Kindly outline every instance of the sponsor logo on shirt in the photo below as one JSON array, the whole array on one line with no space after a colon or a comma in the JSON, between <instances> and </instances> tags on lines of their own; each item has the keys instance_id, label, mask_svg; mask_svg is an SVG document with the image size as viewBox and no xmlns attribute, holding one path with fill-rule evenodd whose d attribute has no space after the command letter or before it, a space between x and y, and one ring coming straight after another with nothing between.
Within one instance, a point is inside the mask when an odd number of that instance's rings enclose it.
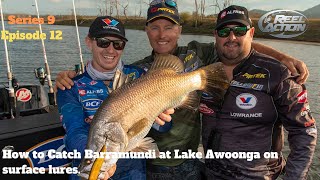
<instances>
[{"instance_id":1,"label":"sponsor logo on shirt","mask_svg":"<svg viewBox=\"0 0 320 180\"><path fill-rule=\"evenodd\" d=\"M210 100L214 98L208 94L203 92L202 94L202 98L208 100Z\"/></svg>"},{"instance_id":2,"label":"sponsor logo on shirt","mask_svg":"<svg viewBox=\"0 0 320 180\"><path fill-rule=\"evenodd\" d=\"M258 117L262 117L262 113L234 113L230 112L230 116L232 117L247 118Z\"/></svg>"},{"instance_id":3,"label":"sponsor logo on shirt","mask_svg":"<svg viewBox=\"0 0 320 180\"><path fill-rule=\"evenodd\" d=\"M76 81L75 82L77 87L86 87L86 84L82 82Z\"/></svg>"},{"instance_id":4,"label":"sponsor logo on shirt","mask_svg":"<svg viewBox=\"0 0 320 180\"><path fill-rule=\"evenodd\" d=\"M301 111L301 116L305 116L309 113L311 112L310 107L308 104L307 106L302 108Z\"/></svg>"},{"instance_id":5,"label":"sponsor logo on shirt","mask_svg":"<svg viewBox=\"0 0 320 180\"><path fill-rule=\"evenodd\" d=\"M131 78L135 79L136 75L136 72L130 72L132 73L128 74L128 77Z\"/></svg>"},{"instance_id":6,"label":"sponsor logo on shirt","mask_svg":"<svg viewBox=\"0 0 320 180\"><path fill-rule=\"evenodd\" d=\"M304 90L302 92L297 95L298 101L298 103L304 103L308 102L307 99L307 92L308 91Z\"/></svg>"},{"instance_id":7,"label":"sponsor logo on shirt","mask_svg":"<svg viewBox=\"0 0 320 180\"><path fill-rule=\"evenodd\" d=\"M239 108L244 109L251 109L255 107L257 103L257 98L253 95L249 93L243 93L239 95L236 98L236 103Z\"/></svg>"},{"instance_id":8,"label":"sponsor logo on shirt","mask_svg":"<svg viewBox=\"0 0 320 180\"><path fill-rule=\"evenodd\" d=\"M199 111L204 114L213 114L214 112L215 111L210 108L206 106L208 105L202 103L200 103Z\"/></svg>"},{"instance_id":9,"label":"sponsor logo on shirt","mask_svg":"<svg viewBox=\"0 0 320 180\"><path fill-rule=\"evenodd\" d=\"M315 123L315 119L312 118L312 119L304 123L304 126L307 127L313 126Z\"/></svg>"},{"instance_id":10,"label":"sponsor logo on shirt","mask_svg":"<svg viewBox=\"0 0 320 180\"><path fill-rule=\"evenodd\" d=\"M190 54L184 58L184 63L185 63L191 60L194 56L194 54Z\"/></svg>"},{"instance_id":11,"label":"sponsor logo on shirt","mask_svg":"<svg viewBox=\"0 0 320 180\"><path fill-rule=\"evenodd\" d=\"M97 81L93 80L89 83L92 87L93 86L98 83Z\"/></svg>"},{"instance_id":12,"label":"sponsor logo on shirt","mask_svg":"<svg viewBox=\"0 0 320 180\"><path fill-rule=\"evenodd\" d=\"M90 115L92 116L88 116L87 119L86 117L84 121L89 124L91 123L94 116L95 115Z\"/></svg>"},{"instance_id":13,"label":"sponsor logo on shirt","mask_svg":"<svg viewBox=\"0 0 320 180\"><path fill-rule=\"evenodd\" d=\"M232 80L230 84L230 86L243 88L250 89L259 90L259 91L263 89L264 85L260 84L248 83L243 83L233 80Z\"/></svg>"},{"instance_id":14,"label":"sponsor logo on shirt","mask_svg":"<svg viewBox=\"0 0 320 180\"><path fill-rule=\"evenodd\" d=\"M309 135L316 135L317 131L316 127L310 127L306 129L306 133Z\"/></svg>"},{"instance_id":15,"label":"sponsor logo on shirt","mask_svg":"<svg viewBox=\"0 0 320 180\"><path fill-rule=\"evenodd\" d=\"M89 94L102 94L103 93L103 89L98 89L94 90L90 89L92 90L87 90L86 93Z\"/></svg>"},{"instance_id":16,"label":"sponsor logo on shirt","mask_svg":"<svg viewBox=\"0 0 320 180\"><path fill-rule=\"evenodd\" d=\"M85 96L86 94L86 90L80 89L79 88L78 92L80 96Z\"/></svg>"},{"instance_id":17,"label":"sponsor logo on shirt","mask_svg":"<svg viewBox=\"0 0 320 180\"><path fill-rule=\"evenodd\" d=\"M248 79L262 79L266 78L266 74L259 73L257 74L252 74L246 73L242 75L244 77Z\"/></svg>"},{"instance_id":18,"label":"sponsor logo on shirt","mask_svg":"<svg viewBox=\"0 0 320 180\"><path fill-rule=\"evenodd\" d=\"M188 49L187 54L183 54L179 55L179 57L183 62L185 66L185 68L184 72L190 72L194 70L198 69L198 67L199 67L201 63L199 58L193 50L189 50Z\"/></svg>"},{"instance_id":19,"label":"sponsor logo on shirt","mask_svg":"<svg viewBox=\"0 0 320 180\"><path fill-rule=\"evenodd\" d=\"M195 62L185 69L185 72L190 72L194 70L198 69L199 65L199 62L197 61Z\"/></svg>"},{"instance_id":20,"label":"sponsor logo on shirt","mask_svg":"<svg viewBox=\"0 0 320 180\"><path fill-rule=\"evenodd\" d=\"M81 102L83 103L85 109L90 110L97 110L103 101L99 99L87 99Z\"/></svg>"}]
</instances>

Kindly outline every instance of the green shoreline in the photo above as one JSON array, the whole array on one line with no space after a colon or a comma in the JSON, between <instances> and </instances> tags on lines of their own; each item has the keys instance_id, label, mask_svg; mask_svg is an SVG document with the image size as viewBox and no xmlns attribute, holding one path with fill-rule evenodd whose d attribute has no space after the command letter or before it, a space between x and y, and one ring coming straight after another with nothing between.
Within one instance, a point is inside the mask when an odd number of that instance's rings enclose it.
<instances>
[{"instance_id":1,"label":"green shoreline","mask_svg":"<svg viewBox=\"0 0 320 180\"><path fill-rule=\"evenodd\" d=\"M258 27L258 19L253 19L253 24L255 28L255 38L271 39L280 40L280 41L285 40L294 41L313 42L320 43L320 19L313 20L309 20L307 30L301 35L293 38L285 39L277 38L272 36L267 33L262 33ZM194 21L188 21L182 24L183 28L182 29L182 34L205 35L212 35L213 30L215 25L215 19L206 19L202 21L204 22L198 24L198 27L194 27ZM144 30L145 24L146 19L121 19L127 29ZM69 25L74 26L75 23L74 20L57 20L54 25ZM78 19L78 26L84 26L88 27L94 19Z\"/></svg>"}]
</instances>

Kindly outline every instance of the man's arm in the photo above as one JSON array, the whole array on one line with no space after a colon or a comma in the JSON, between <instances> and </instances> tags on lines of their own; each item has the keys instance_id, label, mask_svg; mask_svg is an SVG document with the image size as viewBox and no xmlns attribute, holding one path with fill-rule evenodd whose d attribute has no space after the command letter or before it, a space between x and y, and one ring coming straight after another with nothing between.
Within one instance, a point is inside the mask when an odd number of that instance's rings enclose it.
<instances>
[{"instance_id":1,"label":"man's arm","mask_svg":"<svg viewBox=\"0 0 320 180\"><path fill-rule=\"evenodd\" d=\"M84 152L85 147L87 143L87 139L89 131L89 124L86 124L84 120L84 114L82 104L79 102L78 98L74 92L74 91L73 87L72 89L63 91L59 90L57 94L57 101L59 112L60 113L63 126L66 132L65 141L67 150L70 151L74 150L74 149L81 153Z\"/></svg>"},{"instance_id":2,"label":"man's arm","mask_svg":"<svg viewBox=\"0 0 320 180\"><path fill-rule=\"evenodd\" d=\"M275 103L279 114L279 118L282 122L285 128L288 132L288 140L290 149L290 153L288 157L285 169L285 173L284 180L297 179L306 179L309 168L311 164L315 149L317 136L317 129L315 125L315 119L311 115L310 107L309 106L307 96L307 92L304 85L299 85L293 80L289 74L287 69L282 77L282 81L279 85L274 96Z\"/></svg>"},{"instance_id":3,"label":"man's arm","mask_svg":"<svg viewBox=\"0 0 320 180\"><path fill-rule=\"evenodd\" d=\"M305 63L303 61L296 59L273 48L256 42L252 42L252 45L255 50L264 54L271 56L285 64L292 73L294 75L299 75L297 79L295 80L300 84L304 84L307 79L309 75L309 72L307 68ZM194 41L193 41L188 44L188 49L191 49L195 51L198 57L202 60L205 65L208 65L217 61L218 61L218 56L215 49L214 43L201 43Z\"/></svg>"},{"instance_id":4,"label":"man's arm","mask_svg":"<svg viewBox=\"0 0 320 180\"><path fill-rule=\"evenodd\" d=\"M294 76L296 75L300 75L299 76L296 81L297 82L300 84L304 84L307 79L309 75L309 72L306 65L303 61L296 59L295 58L281 52L269 46L264 45L260 43L254 42L252 42L252 45L255 50L264 54L271 56L285 64Z\"/></svg>"}]
</instances>

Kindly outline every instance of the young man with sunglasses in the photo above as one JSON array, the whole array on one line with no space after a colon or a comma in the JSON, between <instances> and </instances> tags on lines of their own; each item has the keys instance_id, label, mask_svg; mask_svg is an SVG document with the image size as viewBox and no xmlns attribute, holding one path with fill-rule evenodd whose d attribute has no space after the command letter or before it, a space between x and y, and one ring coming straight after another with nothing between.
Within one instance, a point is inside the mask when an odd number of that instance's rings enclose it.
<instances>
[{"instance_id":1,"label":"young man with sunglasses","mask_svg":"<svg viewBox=\"0 0 320 180\"><path fill-rule=\"evenodd\" d=\"M311 115L305 86L297 84L295 80L296 76L292 76L289 70L283 64L269 56L257 52L252 45L254 30L246 8L239 6L229 6L218 14L217 22L215 30L216 48L219 59L224 65L230 85L224 98L220 103L214 103L208 94L203 98L202 107L206 107L206 111L203 111L203 141L207 155L206 164L207 179L276 179L280 173L285 172L284 179L306 179L309 167L311 163L316 144L317 131L314 120ZM288 132L288 138L290 153L286 163L282 153L283 141L283 126ZM233 153L227 157L221 154ZM220 153L220 158L216 158L216 153Z\"/></svg>"},{"instance_id":2,"label":"young man with sunglasses","mask_svg":"<svg viewBox=\"0 0 320 180\"><path fill-rule=\"evenodd\" d=\"M75 85L70 89L63 91L59 90L57 94L57 100L63 126L65 128L66 132L64 139L67 151L72 151L76 150L83 154L86 145L89 132L90 124L95 113L104 99L108 97L107 87L112 87L112 81L117 68L125 74L129 74L133 79L138 78L144 71L136 67L124 65L121 56L127 40L125 36L125 30L122 23L119 20L109 16L105 16L101 17L97 17L91 25L89 31L88 35L85 40L87 46L90 50L92 54L92 59L88 62L84 73L73 78L72 80ZM111 179L133 179L142 180L146 179L145 160L137 159L120 159L117 163L117 170ZM102 172L99 177L107 179L109 175L113 175L112 170L108 173ZM82 159L74 159L72 163L72 167L77 167ZM80 177L74 174L69 177L74 180L80 179ZM88 177L88 174L79 174L83 177Z\"/></svg>"}]
</instances>

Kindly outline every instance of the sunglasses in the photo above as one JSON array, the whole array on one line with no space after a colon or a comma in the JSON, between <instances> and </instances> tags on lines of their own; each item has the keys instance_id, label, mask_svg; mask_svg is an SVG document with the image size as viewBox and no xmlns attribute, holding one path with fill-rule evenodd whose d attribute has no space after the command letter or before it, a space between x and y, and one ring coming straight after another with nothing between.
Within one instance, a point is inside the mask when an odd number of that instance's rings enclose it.
<instances>
[{"instance_id":1,"label":"sunglasses","mask_svg":"<svg viewBox=\"0 0 320 180\"><path fill-rule=\"evenodd\" d=\"M165 3L167 6L177 8L177 3L173 0L153 0L150 4L150 6L155 6L153 5L159 4L165 2Z\"/></svg>"},{"instance_id":2,"label":"sunglasses","mask_svg":"<svg viewBox=\"0 0 320 180\"><path fill-rule=\"evenodd\" d=\"M92 38L97 41L97 46L101 48L108 48L112 42L113 45L113 48L117 50L123 50L125 46L126 42L122 40L111 40L107 38L103 37L105 38Z\"/></svg>"},{"instance_id":3,"label":"sunglasses","mask_svg":"<svg viewBox=\"0 0 320 180\"><path fill-rule=\"evenodd\" d=\"M217 33L219 37L227 37L229 36L231 31L233 31L234 35L238 37L243 36L245 35L250 28L251 27L241 26L236 26L234 27L224 27L220 29L217 30Z\"/></svg>"}]
</instances>

